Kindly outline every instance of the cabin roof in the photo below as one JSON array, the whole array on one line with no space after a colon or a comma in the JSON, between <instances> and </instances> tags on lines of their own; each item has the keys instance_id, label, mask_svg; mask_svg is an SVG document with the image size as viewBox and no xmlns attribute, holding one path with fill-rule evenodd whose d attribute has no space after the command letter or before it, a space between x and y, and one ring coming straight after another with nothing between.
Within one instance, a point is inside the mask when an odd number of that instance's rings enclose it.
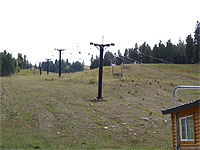
<instances>
[{"instance_id":1,"label":"cabin roof","mask_svg":"<svg viewBox=\"0 0 200 150\"><path fill-rule=\"evenodd\" d=\"M173 107L163 111L162 112L163 115L169 114L180 111L186 109L191 108L196 106L200 106L200 100L194 100L196 101L192 101L181 105L176 107Z\"/></svg>"}]
</instances>

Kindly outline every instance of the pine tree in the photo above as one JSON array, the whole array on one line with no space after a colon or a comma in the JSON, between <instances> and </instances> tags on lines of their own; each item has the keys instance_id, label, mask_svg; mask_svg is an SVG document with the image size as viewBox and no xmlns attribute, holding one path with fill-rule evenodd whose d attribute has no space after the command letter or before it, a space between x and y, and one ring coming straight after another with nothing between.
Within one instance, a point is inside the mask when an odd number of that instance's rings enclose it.
<instances>
[{"instance_id":1,"label":"pine tree","mask_svg":"<svg viewBox=\"0 0 200 150\"><path fill-rule=\"evenodd\" d=\"M103 65L105 66L109 66L114 63L114 55L109 51L107 51L104 56Z\"/></svg>"},{"instance_id":2,"label":"pine tree","mask_svg":"<svg viewBox=\"0 0 200 150\"><path fill-rule=\"evenodd\" d=\"M0 76L7 76L12 74L15 73L16 69L16 61L13 57L12 59L12 54L6 52L6 49L5 51L0 53Z\"/></svg>"},{"instance_id":3,"label":"pine tree","mask_svg":"<svg viewBox=\"0 0 200 150\"><path fill-rule=\"evenodd\" d=\"M152 51L151 53L151 48L148 44L147 45L145 41L139 48L139 58L142 63L151 63L151 57L148 56L151 56Z\"/></svg>"},{"instance_id":4,"label":"pine tree","mask_svg":"<svg viewBox=\"0 0 200 150\"><path fill-rule=\"evenodd\" d=\"M91 61L90 69L94 69L99 67L99 59L97 55L95 60L94 58L93 60L93 55L92 54Z\"/></svg>"},{"instance_id":5,"label":"pine tree","mask_svg":"<svg viewBox=\"0 0 200 150\"><path fill-rule=\"evenodd\" d=\"M137 43L136 43L134 48L130 48L129 51L129 57L134 60L139 61L138 47Z\"/></svg>"},{"instance_id":6,"label":"pine tree","mask_svg":"<svg viewBox=\"0 0 200 150\"><path fill-rule=\"evenodd\" d=\"M156 58L160 58L159 49L157 45L158 44L155 44L152 51L152 56ZM153 59L152 62L155 63L160 63L162 62L157 59Z\"/></svg>"},{"instance_id":7,"label":"pine tree","mask_svg":"<svg viewBox=\"0 0 200 150\"><path fill-rule=\"evenodd\" d=\"M125 57L129 57L129 53L128 49L125 49L124 56Z\"/></svg>"},{"instance_id":8,"label":"pine tree","mask_svg":"<svg viewBox=\"0 0 200 150\"><path fill-rule=\"evenodd\" d=\"M123 62L123 57L119 49L118 52L117 56L115 56L116 60L115 63L116 61L116 65L121 65Z\"/></svg>"},{"instance_id":9,"label":"pine tree","mask_svg":"<svg viewBox=\"0 0 200 150\"><path fill-rule=\"evenodd\" d=\"M165 56L166 58L165 54L166 56L165 51L166 47L165 46L162 42L161 40L159 43L159 48L158 46L159 50L159 55L160 57L158 58L165 60ZM161 61L161 63L162 63L162 62Z\"/></svg>"},{"instance_id":10,"label":"pine tree","mask_svg":"<svg viewBox=\"0 0 200 150\"><path fill-rule=\"evenodd\" d=\"M193 39L191 35L191 34L187 36L186 41L186 53L185 51L186 59L186 63L191 64L192 62L193 55L194 45L193 46L194 41L193 43Z\"/></svg>"},{"instance_id":11,"label":"pine tree","mask_svg":"<svg viewBox=\"0 0 200 150\"><path fill-rule=\"evenodd\" d=\"M171 40L170 39L166 42L165 55L165 60L171 62L175 61L173 59L173 57L174 55L176 50L176 46L172 44Z\"/></svg>"},{"instance_id":12,"label":"pine tree","mask_svg":"<svg viewBox=\"0 0 200 150\"><path fill-rule=\"evenodd\" d=\"M197 21L197 23L196 28L194 34L195 32L194 37L194 44L193 57L192 62L195 63L199 63L200 61L199 59L200 55L200 22Z\"/></svg>"},{"instance_id":13,"label":"pine tree","mask_svg":"<svg viewBox=\"0 0 200 150\"><path fill-rule=\"evenodd\" d=\"M185 64L186 62L186 58L185 54L186 50L186 46L184 42L184 41L179 40L179 42L176 47L176 50L173 56L174 62L174 63L181 64Z\"/></svg>"}]
</instances>

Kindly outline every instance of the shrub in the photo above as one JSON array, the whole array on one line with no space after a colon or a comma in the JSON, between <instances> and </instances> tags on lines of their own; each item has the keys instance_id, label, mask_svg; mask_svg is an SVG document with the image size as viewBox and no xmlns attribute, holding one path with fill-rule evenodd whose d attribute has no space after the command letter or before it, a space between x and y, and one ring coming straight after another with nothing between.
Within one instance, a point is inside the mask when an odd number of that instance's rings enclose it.
<instances>
[{"instance_id":1,"label":"shrub","mask_svg":"<svg viewBox=\"0 0 200 150\"><path fill-rule=\"evenodd\" d=\"M170 85L171 86L175 86L175 84L171 82Z\"/></svg>"},{"instance_id":2,"label":"shrub","mask_svg":"<svg viewBox=\"0 0 200 150\"><path fill-rule=\"evenodd\" d=\"M92 80L92 78L89 82L89 84L95 84L95 80Z\"/></svg>"},{"instance_id":3,"label":"shrub","mask_svg":"<svg viewBox=\"0 0 200 150\"><path fill-rule=\"evenodd\" d=\"M154 113L150 111L149 114L150 116Z\"/></svg>"},{"instance_id":4,"label":"shrub","mask_svg":"<svg viewBox=\"0 0 200 150\"><path fill-rule=\"evenodd\" d=\"M182 99L180 98L179 97L178 102L182 102Z\"/></svg>"},{"instance_id":5,"label":"shrub","mask_svg":"<svg viewBox=\"0 0 200 150\"><path fill-rule=\"evenodd\" d=\"M48 78L50 79L46 78L45 77L45 81L53 81L55 79L53 78Z\"/></svg>"}]
</instances>

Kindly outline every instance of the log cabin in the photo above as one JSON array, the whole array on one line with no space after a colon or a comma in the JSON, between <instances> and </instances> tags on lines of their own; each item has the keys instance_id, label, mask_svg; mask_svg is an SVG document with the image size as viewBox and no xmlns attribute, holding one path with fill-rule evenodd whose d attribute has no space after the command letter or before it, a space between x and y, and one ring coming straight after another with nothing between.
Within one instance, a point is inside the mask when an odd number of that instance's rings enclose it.
<instances>
[{"instance_id":1,"label":"log cabin","mask_svg":"<svg viewBox=\"0 0 200 150\"><path fill-rule=\"evenodd\" d=\"M173 149L176 150L200 150L200 100L196 100L185 104L162 111L162 115L171 114L172 133L173 145Z\"/></svg>"}]
</instances>

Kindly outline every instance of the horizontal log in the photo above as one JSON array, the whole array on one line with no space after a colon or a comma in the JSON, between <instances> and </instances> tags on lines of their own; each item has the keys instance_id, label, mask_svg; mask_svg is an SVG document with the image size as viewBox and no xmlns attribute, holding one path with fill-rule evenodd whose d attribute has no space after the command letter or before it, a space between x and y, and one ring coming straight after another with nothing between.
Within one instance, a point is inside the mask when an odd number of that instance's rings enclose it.
<instances>
[{"instance_id":1,"label":"horizontal log","mask_svg":"<svg viewBox=\"0 0 200 150\"><path fill-rule=\"evenodd\" d=\"M195 124L200 122L200 119L194 119L194 122ZM200 125L196 125L199 126L200 126ZM195 125L195 127L196 127L196 126Z\"/></svg>"},{"instance_id":2,"label":"horizontal log","mask_svg":"<svg viewBox=\"0 0 200 150\"><path fill-rule=\"evenodd\" d=\"M195 115L194 118L196 120L200 119L200 115Z\"/></svg>"}]
</instances>

